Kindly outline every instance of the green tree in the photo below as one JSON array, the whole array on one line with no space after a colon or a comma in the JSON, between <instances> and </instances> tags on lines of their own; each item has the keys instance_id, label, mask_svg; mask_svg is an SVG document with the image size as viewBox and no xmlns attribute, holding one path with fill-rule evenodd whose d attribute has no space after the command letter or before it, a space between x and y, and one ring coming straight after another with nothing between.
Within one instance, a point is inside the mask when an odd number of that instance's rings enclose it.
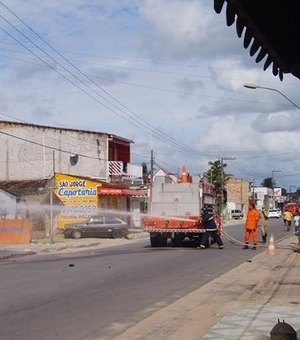
<instances>
[{"instance_id":1,"label":"green tree","mask_svg":"<svg viewBox=\"0 0 300 340\"><path fill-rule=\"evenodd\" d=\"M222 183L223 181L223 186L228 180L228 179L232 177L232 174L227 174L224 170L227 166L228 165L220 160L217 160L213 162L211 161L207 164L211 167L204 173L204 177L210 182L216 185L216 187L222 188Z\"/></svg>"},{"instance_id":2,"label":"green tree","mask_svg":"<svg viewBox=\"0 0 300 340\"><path fill-rule=\"evenodd\" d=\"M217 161L211 161L207 164L211 167L204 173L204 176L207 180L215 185L217 193L217 204L219 213L221 213L223 209L223 204L226 203L227 195L227 193L225 189L225 185L228 180L232 177L232 174L227 174L224 170L227 166L228 165L220 160L215 160Z\"/></svg>"},{"instance_id":3,"label":"green tree","mask_svg":"<svg viewBox=\"0 0 300 340\"><path fill-rule=\"evenodd\" d=\"M272 188L276 186L276 184L275 180L271 177L268 177L264 179L261 184L263 187Z\"/></svg>"}]
</instances>

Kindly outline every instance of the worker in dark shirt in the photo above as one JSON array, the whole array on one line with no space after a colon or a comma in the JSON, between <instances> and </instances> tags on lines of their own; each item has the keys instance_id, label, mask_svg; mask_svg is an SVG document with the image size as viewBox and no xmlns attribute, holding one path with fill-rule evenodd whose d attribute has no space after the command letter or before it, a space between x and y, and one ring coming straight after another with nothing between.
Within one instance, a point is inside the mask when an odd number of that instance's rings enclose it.
<instances>
[{"instance_id":1,"label":"worker in dark shirt","mask_svg":"<svg viewBox=\"0 0 300 340\"><path fill-rule=\"evenodd\" d=\"M215 222L215 217L213 213L212 209L203 209L203 212L201 216L202 226L205 230L205 232L202 236L200 244L197 248L200 249L205 249L207 244L209 244L209 238L210 238L214 239L220 249L223 249L223 243L219 233L218 230L217 226Z\"/></svg>"}]
</instances>

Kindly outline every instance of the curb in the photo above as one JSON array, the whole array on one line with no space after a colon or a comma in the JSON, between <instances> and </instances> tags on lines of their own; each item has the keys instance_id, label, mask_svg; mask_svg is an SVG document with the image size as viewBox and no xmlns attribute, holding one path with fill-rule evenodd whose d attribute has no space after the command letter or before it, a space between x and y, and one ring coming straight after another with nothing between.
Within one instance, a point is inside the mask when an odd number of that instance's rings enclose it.
<instances>
[{"instance_id":1,"label":"curb","mask_svg":"<svg viewBox=\"0 0 300 340\"><path fill-rule=\"evenodd\" d=\"M13 258L17 258L26 256L33 255L37 254L37 252L33 251L26 251L28 252L20 253L11 253L7 255L0 256L0 262L5 260Z\"/></svg>"},{"instance_id":2,"label":"curb","mask_svg":"<svg viewBox=\"0 0 300 340\"><path fill-rule=\"evenodd\" d=\"M79 249L95 247L99 246L103 243L103 239L99 239L99 241L94 241L90 243L89 242L76 244L70 242L69 244L66 242L59 244L62 241L57 241L52 244L48 243L45 243L45 240L38 242L37 240L33 240L30 245L24 245L24 249L17 250L7 249L3 249L8 253L3 255L0 254L0 261L10 259L16 257L22 257L32 255L50 253L57 253L69 249ZM127 238L124 238L124 240L136 240L148 237L149 233L138 231L129 233ZM37 249L32 250L31 247L32 246ZM107 247L113 246L108 244Z\"/></svg>"}]
</instances>

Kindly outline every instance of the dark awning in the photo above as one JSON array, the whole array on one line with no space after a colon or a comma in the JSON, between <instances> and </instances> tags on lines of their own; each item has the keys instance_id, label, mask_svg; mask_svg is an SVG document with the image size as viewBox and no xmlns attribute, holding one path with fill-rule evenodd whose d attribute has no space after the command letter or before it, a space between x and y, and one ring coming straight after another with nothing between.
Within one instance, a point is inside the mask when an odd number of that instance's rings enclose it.
<instances>
[{"instance_id":1,"label":"dark awning","mask_svg":"<svg viewBox=\"0 0 300 340\"><path fill-rule=\"evenodd\" d=\"M226 13L227 26L231 26L235 21L237 34L240 38L244 30L244 48L249 48L250 55L253 56L257 53L255 60L257 63L261 61L265 58L264 65L264 71L272 64L272 69L274 76L278 75L281 80L283 79L283 73L292 73L295 77L300 78L300 51L298 45L300 34L299 16L300 10L300 0L294 0L214 0L214 8L217 13L221 12L225 1L227 2Z\"/></svg>"}]
</instances>

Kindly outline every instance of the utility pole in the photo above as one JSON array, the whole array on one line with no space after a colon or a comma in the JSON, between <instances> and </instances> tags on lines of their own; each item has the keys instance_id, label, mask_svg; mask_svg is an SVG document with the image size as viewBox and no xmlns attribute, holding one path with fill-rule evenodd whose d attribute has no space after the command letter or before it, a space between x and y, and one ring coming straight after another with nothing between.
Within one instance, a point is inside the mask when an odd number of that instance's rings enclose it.
<instances>
[{"instance_id":1,"label":"utility pole","mask_svg":"<svg viewBox=\"0 0 300 340\"><path fill-rule=\"evenodd\" d=\"M151 151L150 168L150 203L149 201L150 205L150 214L152 214L152 204L153 188L153 184L154 168L154 154L152 149Z\"/></svg>"},{"instance_id":2,"label":"utility pole","mask_svg":"<svg viewBox=\"0 0 300 340\"><path fill-rule=\"evenodd\" d=\"M52 245L54 243L53 234L54 230L53 229L53 195L55 180L55 151L53 151L53 156L52 163L53 161L52 175L50 187L50 237L49 241Z\"/></svg>"}]
</instances>

